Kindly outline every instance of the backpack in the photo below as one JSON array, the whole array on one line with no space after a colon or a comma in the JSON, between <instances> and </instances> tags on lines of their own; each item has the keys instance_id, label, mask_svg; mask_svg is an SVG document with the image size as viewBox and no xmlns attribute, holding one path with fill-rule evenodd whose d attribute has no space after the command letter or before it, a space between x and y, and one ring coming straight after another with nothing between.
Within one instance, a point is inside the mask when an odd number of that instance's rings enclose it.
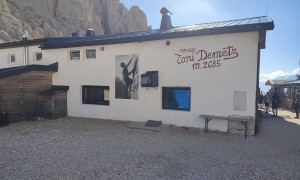
<instances>
[{"instance_id":1,"label":"backpack","mask_svg":"<svg viewBox=\"0 0 300 180\"><path fill-rule=\"evenodd\" d=\"M281 102L281 100L278 96L277 101L277 103L280 104Z\"/></svg>"},{"instance_id":2,"label":"backpack","mask_svg":"<svg viewBox=\"0 0 300 180\"><path fill-rule=\"evenodd\" d=\"M281 102L281 101L280 97L276 94L277 95L274 94L273 96L275 97L272 97L272 101L273 100L275 104L279 105Z\"/></svg>"}]
</instances>

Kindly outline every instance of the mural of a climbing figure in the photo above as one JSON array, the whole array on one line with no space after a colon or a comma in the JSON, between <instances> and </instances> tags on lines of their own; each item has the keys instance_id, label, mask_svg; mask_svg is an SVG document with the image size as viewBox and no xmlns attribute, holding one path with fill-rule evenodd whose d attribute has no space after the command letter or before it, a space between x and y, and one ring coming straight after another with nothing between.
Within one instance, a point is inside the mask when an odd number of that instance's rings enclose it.
<instances>
[{"instance_id":1,"label":"mural of a climbing figure","mask_svg":"<svg viewBox=\"0 0 300 180\"><path fill-rule=\"evenodd\" d=\"M133 54L129 55L124 55L116 56L115 73L115 98L118 99L138 99L139 76L138 67L139 69L139 59L137 54Z\"/></svg>"}]
</instances>

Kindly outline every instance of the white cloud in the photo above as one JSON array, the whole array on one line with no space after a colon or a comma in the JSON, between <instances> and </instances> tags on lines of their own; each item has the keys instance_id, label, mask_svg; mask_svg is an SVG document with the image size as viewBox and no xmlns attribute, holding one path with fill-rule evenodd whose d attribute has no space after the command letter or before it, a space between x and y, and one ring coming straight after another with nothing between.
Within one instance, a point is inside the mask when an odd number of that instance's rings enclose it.
<instances>
[{"instance_id":1,"label":"white cloud","mask_svg":"<svg viewBox=\"0 0 300 180\"><path fill-rule=\"evenodd\" d=\"M267 74L260 74L260 80L258 81L262 82L266 82L268 80L273 79L284 76L295 75L299 73L300 69L300 68L298 68L290 72L285 72L280 70Z\"/></svg>"},{"instance_id":2,"label":"white cloud","mask_svg":"<svg viewBox=\"0 0 300 180\"><path fill-rule=\"evenodd\" d=\"M294 70L293 69L292 74L299 74L300 70L300 68L298 68Z\"/></svg>"}]
</instances>

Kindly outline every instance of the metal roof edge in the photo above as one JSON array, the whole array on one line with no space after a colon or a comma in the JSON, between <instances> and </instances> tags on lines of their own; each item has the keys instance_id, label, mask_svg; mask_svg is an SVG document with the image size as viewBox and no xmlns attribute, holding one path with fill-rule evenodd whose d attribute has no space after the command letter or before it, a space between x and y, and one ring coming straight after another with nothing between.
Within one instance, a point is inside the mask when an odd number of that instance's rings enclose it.
<instances>
[{"instance_id":1,"label":"metal roof edge","mask_svg":"<svg viewBox=\"0 0 300 180\"><path fill-rule=\"evenodd\" d=\"M196 26L207 25L212 25L207 27L197 29L184 29L195 25L179 26L175 27L169 30L153 30L137 32L133 32L118 34L101 35L90 37L52 37L30 40L25 40L19 41L0 44L0 49L22 47L37 45L40 45L41 50L48 49L54 49L74 47L90 46L101 45L118 44L138 42L145 41L150 41L179 38L210 35L225 34L244 32L255 31L265 31L274 29L274 21L270 17L266 16L257 17L241 19L224 21L208 23L199 24L195 24ZM245 24L240 24L240 21L246 21L249 20L249 22ZM257 23L249 23L252 19L256 19ZM221 26L216 26L214 25L222 23L227 25ZM177 30L181 28L182 26L184 30Z\"/></svg>"},{"instance_id":2,"label":"metal roof edge","mask_svg":"<svg viewBox=\"0 0 300 180\"><path fill-rule=\"evenodd\" d=\"M58 62L48 65L35 65L21 66L10 68L0 69L0 79L8 77L25 73L33 71L45 71L58 72Z\"/></svg>"},{"instance_id":3,"label":"metal roof edge","mask_svg":"<svg viewBox=\"0 0 300 180\"><path fill-rule=\"evenodd\" d=\"M54 44L48 43L46 39L40 49L54 49L74 47L91 46L99 45L120 44L138 42L147 41L151 41L169 39L182 38L186 37L203 36L207 35L228 34L233 33L246 32L264 30L272 30L274 27L274 22L269 22L271 23L266 23L262 24L262 23L242 25L231 26L221 27L209 28L190 31L185 31L173 32L157 34L153 34L141 36L137 36L111 39L99 40L100 39L88 40L82 39L78 41L74 42L60 43L52 43Z\"/></svg>"},{"instance_id":4,"label":"metal roof edge","mask_svg":"<svg viewBox=\"0 0 300 180\"><path fill-rule=\"evenodd\" d=\"M10 42L0 44L0 49L14 48L21 47L30 46L39 45L43 42L44 38L39 38L41 39L24 40L20 41Z\"/></svg>"},{"instance_id":5,"label":"metal roof edge","mask_svg":"<svg viewBox=\"0 0 300 180\"><path fill-rule=\"evenodd\" d=\"M38 95L43 96L54 96L63 92L67 92L69 90L69 86L53 85L52 87L44 91L39 93Z\"/></svg>"}]
</instances>

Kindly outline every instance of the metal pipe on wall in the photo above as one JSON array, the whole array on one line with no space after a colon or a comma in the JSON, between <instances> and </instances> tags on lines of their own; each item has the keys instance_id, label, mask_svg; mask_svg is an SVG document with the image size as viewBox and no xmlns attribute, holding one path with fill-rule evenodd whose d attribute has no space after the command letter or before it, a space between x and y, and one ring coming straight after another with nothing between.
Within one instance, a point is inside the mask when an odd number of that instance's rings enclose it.
<instances>
[{"instance_id":1,"label":"metal pipe on wall","mask_svg":"<svg viewBox=\"0 0 300 180\"><path fill-rule=\"evenodd\" d=\"M23 52L23 64L24 66L29 65L29 47L27 46L25 46Z\"/></svg>"}]
</instances>

